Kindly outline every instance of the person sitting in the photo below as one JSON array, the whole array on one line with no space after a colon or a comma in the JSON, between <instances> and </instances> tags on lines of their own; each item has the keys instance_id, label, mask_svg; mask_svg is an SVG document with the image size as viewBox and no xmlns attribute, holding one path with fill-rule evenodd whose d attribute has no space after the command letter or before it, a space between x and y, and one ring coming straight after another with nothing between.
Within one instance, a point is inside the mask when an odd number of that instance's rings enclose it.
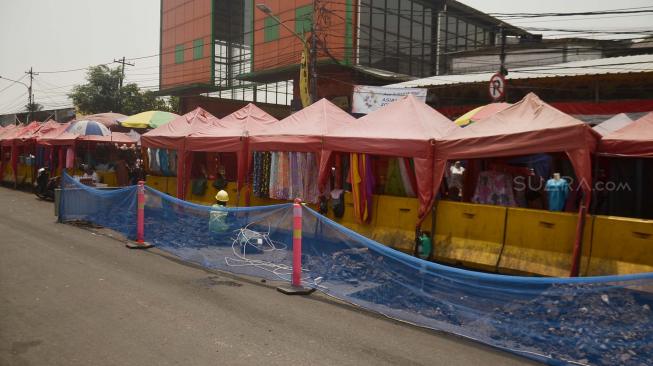
<instances>
[{"instance_id":1,"label":"person sitting","mask_svg":"<svg viewBox=\"0 0 653 366\"><path fill-rule=\"evenodd\" d=\"M94 170L90 165L87 165L84 170L84 173L81 179L85 181L89 181L93 184L95 184L99 182L99 178L97 174Z\"/></svg>"},{"instance_id":2,"label":"person sitting","mask_svg":"<svg viewBox=\"0 0 653 366\"><path fill-rule=\"evenodd\" d=\"M213 233L223 234L229 232L229 225L227 221L228 211L226 210L227 202L229 201L229 197L228 193L224 190L220 190L215 197L216 203L211 207L211 211L209 215L209 231Z\"/></svg>"}]
</instances>

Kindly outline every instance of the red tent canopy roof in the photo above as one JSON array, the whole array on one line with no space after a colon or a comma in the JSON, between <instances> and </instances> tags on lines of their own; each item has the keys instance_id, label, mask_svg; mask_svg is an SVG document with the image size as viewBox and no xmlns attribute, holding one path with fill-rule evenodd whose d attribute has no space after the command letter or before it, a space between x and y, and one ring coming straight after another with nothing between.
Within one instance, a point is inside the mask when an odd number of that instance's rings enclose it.
<instances>
[{"instance_id":1,"label":"red tent canopy roof","mask_svg":"<svg viewBox=\"0 0 653 366\"><path fill-rule=\"evenodd\" d=\"M267 127L266 125L279 122L278 120L252 103L249 103L244 107L219 120L221 124L230 127L242 129L247 132Z\"/></svg>"},{"instance_id":2,"label":"red tent canopy roof","mask_svg":"<svg viewBox=\"0 0 653 366\"><path fill-rule=\"evenodd\" d=\"M326 99L321 100L303 109L276 123L267 124L257 131L250 131L250 137L249 142L252 150L273 151L311 151L316 152L321 150L323 138L332 131L344 126L351 125L356 119Z\"/></svg>"},{"instance_id":3,"label":"red tent canopy roof","mask_svg":"<svg viewBox=\"0 0 653 366\"><path fill-rule=\"evenodd\" d=\"M487 105L483 106L483 108L476 113L471 119L477 122L489 117L497 113L506 109L512 105L504 102L499 102L497 103L491 103Z\"/></svg>"},{"instance_id":4,"label":"red tent canopy roof","mask_svg":"<svg viewBox=\"0 0 653 366\"><path fill-rule=\"evenodd\" d=\"M325 150L411 157L429 157L432 141L439 139L459 129L457 125L429 106L411 95L409 95L352 122L335 128L325 136Z\"/></svg>"},{"instance_id":5,"label":"red tent canopy roof","mask_svg":"<svg viewBox=\"0 0 653 366\"><path fill-rule=\"evenodd\" d=\"M653 111L623 128L604 136L600 143L599 152L606 155L637 157L653 157Z\"/></svg>"},{"instance_id":6,"label":"red tent canopy roof","mask_svg":"<svg viewBox=\"0 0 653 366\"><path fill-rule=\"evenodd\" d=\"M70 124L70 122L66 122L68 123L58 124L60 125L56 128L52 130L47 131L41 135L36 138L37 142L37 144L50 145L49 140L57 137L63 133L64 133L67 128Z\"/></svg>"},{"instance_id":7,"label":"red tent canopy roof","mask_svg":"<svg viewBox=\"0 0 653 366\"><path fill-rule=\"evenodd\" d=\"M141 142L143 147L159 148L180 150L184 150L184 139L191 134L200 130L210 124L219 122L219 119L200 107L184 115L177 117L168 123L158 127L142 135Z\"/></svg>"},{"instance_id":8,"label":"red tent canopy roof","mask_svg":"<svg viewBox=\"0 0 653 366\"><path fill-rule=\"evenodd\" d=\"M24 136L32 133L39 130L42 125L38 122L32 122L25 126L18 126L18 128L14 128L9 130L0 137L1 142L2 140L2 145L6 146L11 144L13 140L18 139Z\"/></svg>"},{"instance_id":9,"label":"red tent canopy roof","mask_svg":"<svg viewBox=\"0 0 653 366\"><path fill-rule=\"evenodd\" d=\"M440 152L450 159L461 159L521 155L548 152L560 152L583 148L593 150L599 135L583 122L556 109L545 103L534 94L530 93L519 102L506 109L465 128L459 129L455 131L436 143L436 152Z\"/></svg>"}]
</instances>

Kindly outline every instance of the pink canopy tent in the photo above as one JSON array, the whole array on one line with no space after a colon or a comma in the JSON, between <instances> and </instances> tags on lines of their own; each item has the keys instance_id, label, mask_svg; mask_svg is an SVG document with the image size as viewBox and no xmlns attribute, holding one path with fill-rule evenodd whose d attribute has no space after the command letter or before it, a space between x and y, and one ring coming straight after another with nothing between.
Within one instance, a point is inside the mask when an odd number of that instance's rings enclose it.
<instances>
[{"instance_id":1,"label":"pink canopy tent","mask_svg":"<svg viewBox=\"0 0 653 366\"><path fill-rule=\"evenodd\" d=\"M40 125L38 129L31 130L18 136L13 139L13 146L20 146L25 145L32 144L36 142L38 138L44 135L61 127L61 124L53 120L48 120Z\"/></svg>"},{"instance_id":2,"label":"pink canopy tent","mask_svg":"<svg viewBox=\"0 0 653 366\"><path fill-rule=\"evenodd\" d=\"M204 126L196 132L190 134L186 140L186 148L188 151L207 152L231 152L237 154L238 168L238 187L240 188L244 182L248 171L247 135L253 132L259 131L279 122L278 120L251 103L220 120L216 120L212 123Z\"/></svg>"},{"instance_id":3,"label":"pink canopy tent","mask_svg":"<svg viewBox=\"0 0 653 366\"><path fill-rule=\"evenodd\" d=\"M356 119L326 99L321 100L285 118L277 123L265 125L255 131L249 131L249 151L284 151L321 153L323 146L323 139L329 132L344 126L348 126Z\"/></svg>"},{"instance_id":4,"label":"pink canopy tent","mask_svg":"<svg viewBox=\"0 0 653 366\"><path fill-rule=\"evenodd\" d=\"M328 177L328 162L330 151L334 151L413 158L418 191L420 222L427 214L434 196L432 166L433 168L433 145L435 141L461 128L435 110L413 96L409 95L348 124L332 130L324 137L324 148L325 152L322 156L320 167L320 183L323 187Z\"/></svg>"},{"instance_id":5,"label":"pink canopy tent","mask_svg":"<svg viewBox=\"0 0 653 366\"><path fill-rule=\"evenodd\" d=\"M599 135L583 122L568 115L543 102L534 93L530 93L518 103L479 122L455 131L436 143L435 186L434 191L438 191L445 169L444 160L457 160L534 154L546 152L565 152L571 161L584 194L584 201L579 211L579 218L573 255L572 276L577 275L579 262L585 213L591 198L592 175L591 170L591 154L596 148Z\"/></svg>"},{"instance_id":6,"label":"pink canopy tent","mask_svg":"<svg viewBox=\"0 0 653 366\"><path fill-rule=\"evenodd\" d=\"M178 154L177 175L178 182L177 187L177 197L181 199L185 198L186 183L186 178L190 173L190 154L186 147L186 138L193 133L201 130L207 126L218 121L218 118L201 108L196 109L184 115L178 117L166 124L147 132L141 136L141 142L142 148L153 148L177 150Z\"/></svg>"},{"instance_id":7,"label":"pink canopy tent","mask_svg":"<svg viewBox=\"0 0 653 366\"><path fill-rule=\"evenodd\" d=\"M3 151L6 148L11 151L11 165L14 177L14 183L17 183L18 169L18 150L15 142L21 139L20 138L38 131L41 127L41 123L34 121L27 125L9 130L8 132L3 134L0 138ZM1 165L1 171L4 172L4 164Z\"/></svg>"},{"instance_id":8,"label":"pink canopy tent","mask_svg":"<svg viewBox=\"0 0 653 366\"><path fill-rule=\"evenodd\" d=\"M598 152L602 155L615 156L648 158L653 157L653 111L632 123L622 128L603 137L599 144Z\"/></svg>"},{"instance_id":9,"label":"pink canopy tent","mask_svg":"<svg viewBox=\"0 0 653 366\"><path fill-rule=\"evenodd\" d=\"M58 159L59 163L57 168L62 169L65 167L64 160L64 149L61 144L57 144L56 138L63 134L68 134L65 132L71 123L67 121L67 123L60 124L57 128L46 132L36 138L36 145L47 146L51 154L54 154L56 146L59 146ZM54 140L55 143L52 143L53 138Z\"/></svg>"},{"instance_id":10,"label":"pink canopy tent","mask_svg":"<svg viewBox=\"0 0 653 366\"><path fill-rule=\"evenodd\" d=\"M592 128L601 135L604 136L621 129L634 122L628 115L624 113L620 113L600 123Z\"/></svg>"},{"instance_id":11,"label":"pink canopy tent","mask_svg":"<svg viewBox=\"0 0 653 366\"><path fill-rule=\"evenodd\" d=\"M240 128L244 131L248 133L253 130L257 130L278 122L280 122L277 119L255 105L250 103L244 107L219 120L221 121L221 123L228 127Z\"/></svg>"},{"instance_id":12,"label":"pink canopy tent","mask_svg":"<svg viewBox=\"0 0 653 366\"><path fill-rule=\"evenodd\" d=\"M59 124L55 129L49 130L43 133L36 137L36 141L37 145L51 145L48 140L55 138L64 133L70 124L69 122L67 123Z\"/></svg>"},{"instance_id":13,"label":"pink canopy tent","mask_svg":"<svg viewBox=\"0 0 653 366\"><path fill-rule=\"evenodd\" d=\"M356 119L326 99L322 99L276 123L261 125L255 130L248 131L248 153L250 157L254 151L306 152L315 154L318 163L324 151L323 146L324 139L331 131L351 125Z\"/></svg>"}]
</instances>

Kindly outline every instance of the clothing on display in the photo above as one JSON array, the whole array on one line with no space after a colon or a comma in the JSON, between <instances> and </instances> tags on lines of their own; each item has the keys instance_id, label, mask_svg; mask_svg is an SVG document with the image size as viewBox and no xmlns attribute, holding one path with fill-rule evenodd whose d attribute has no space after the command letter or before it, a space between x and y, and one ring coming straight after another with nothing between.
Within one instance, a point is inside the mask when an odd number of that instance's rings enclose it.
<instances>
[{"instance_id":1,"label":"clothing on display","mask_svg":"<svg viewBox=\"0 0 653 366\"><path fill-rule=\"evenodd\" d=\"M416 197L417 187L417 180L414 171L414 167L412 159L406 158L398 158L400 170L405 191L407 197Z\"/></svg>"},{"instance_id":2,"label":"clothing on display","mask_svg":"<svg viewBox=\"0 0 653 366\"><path fill-rule=\"evenodd\" d=\"M74 149L72 147L68 147L66 151L66 163L65 168L68 169L73 169L74 165L75 155Z\"/></svg>"},{"instance_id":3,"label":"clothing on display","mask_svg":"<svg viewBox=\"0 0 653 366\"><path fill-rule=\"evenodd\" d=\"M465 168L459 165L460 164L455 164L450 167L450 173L449 186L452 187L459 188L457 189L462 190L463 186L463 173L464 175Z\"/></svg>"},{"instance_id":4,"label":"clothing on display","mask_svg":"<svg viewBox=\"0 0 653 366\"><path fill-rule=\"evenodd\" d=\"M305 202L314 203L318 203L317 177L318 171L317 161L314 153L292 152L275 152L271 153L257 153L254 157L254 192L259 197L263 197L268 193L270 198L282 200L292 200L296 198L300 198ZM267 192L265 189L266 178L269 180Z\"/></svg>"},{"instance_id":5,"label":"clothing on display","mask_svg":"<svg viewBox=\"0 0 653 366\"><path fill-rule=\"evenodd\" d=\"M557 178L552 178L547 181L546 185L546 189L548 197L548 205L550 211L563 211L569 194L569 183L565 179Z\"/></svg>"},{"instance_id":6,"label":"clothing on display","mask_svg":"<svg viewBox=\"0 0 653 366\"><path fill-rule=\"evenodd\" d=\"M389 159L388 163L386 180L384 193L388 195L402 196L406 195L399 165L398 159Z\"/></svg>"},{"instance_id":7,"label":"clothing on display","mask_svg":"<svg viewBox=\"0 0 653 366\"><path fill-rule=\"evenodd\" d=\"M477 203L494 205L509 206L513 207L517 205L514 196L512 184L512 176L506 173L489 170L491 171L482 171L479 176L472 202Z\"/></svg>"},{"instance_id":8,"label":"clothing on display","mask_svg":"<svg viewBox=\"0 0 653 366\"><path fill-rule=\"evenodd\" d=\"M165 176L170 176L170 172L168 162L168 154L167 150L163 149L159 149L158 152L157 157L158 155L158 161L161 173Z\"/></svg>"},{"instance_id":9,"label":"clothing on display","mask_svg":"<svg viewBox=\"0 0 653 366\"><path fill-rule=\"evenodd\" d=\"M158 149L154 148L148 148L147 151L149 165L148 168L151 173L155 175L160 175L160 168L158 162Z\"/></svg>"},{"instance_id":10,"label":"clothing on display","mask_svg":"<svg viewBox=\"0 0 653 366\"><path fill-rule=\"evenodd\" d=\"M176 150L168 150L169 155L168 158L168 168L170 176L176 176L178 163L177 158L178 155Z\"/></svg>"},{"instance_id":11,"label":"clothing on display","mask_svg":"<svg viewBox=\"0 0 653 366\"><path fill-rule=\"evenodd\" d=\"M354 203L354 217L361 223L368 223L372 216L372 202L374 182L369 155L352 153L350 162L351 166L350 174L351 172L350 180L352 188L352 195Z\"/></svg>"}]
</instances>

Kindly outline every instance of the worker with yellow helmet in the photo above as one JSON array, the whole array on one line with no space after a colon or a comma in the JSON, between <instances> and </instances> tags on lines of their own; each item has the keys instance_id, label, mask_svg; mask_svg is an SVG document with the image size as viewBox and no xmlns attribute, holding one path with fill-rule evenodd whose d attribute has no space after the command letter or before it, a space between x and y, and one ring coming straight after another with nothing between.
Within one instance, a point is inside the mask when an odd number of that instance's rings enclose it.
<instances>
[{"instance_id":1,"label":"worker with yellow helmet","mask_svg":"<svg viewBox=\"0 0 653 366\"><path fill-rule=\"evenodd\" d=\"M229 225L227 221L228 213L226 209L227 203L229 201L229 197L228 193L224 190L220 190L215 197L216 202L211 208L209 220L209 228L210 232L218 234L223 234L228 233L229 229Z\"/></svg>"}]
</instances>

